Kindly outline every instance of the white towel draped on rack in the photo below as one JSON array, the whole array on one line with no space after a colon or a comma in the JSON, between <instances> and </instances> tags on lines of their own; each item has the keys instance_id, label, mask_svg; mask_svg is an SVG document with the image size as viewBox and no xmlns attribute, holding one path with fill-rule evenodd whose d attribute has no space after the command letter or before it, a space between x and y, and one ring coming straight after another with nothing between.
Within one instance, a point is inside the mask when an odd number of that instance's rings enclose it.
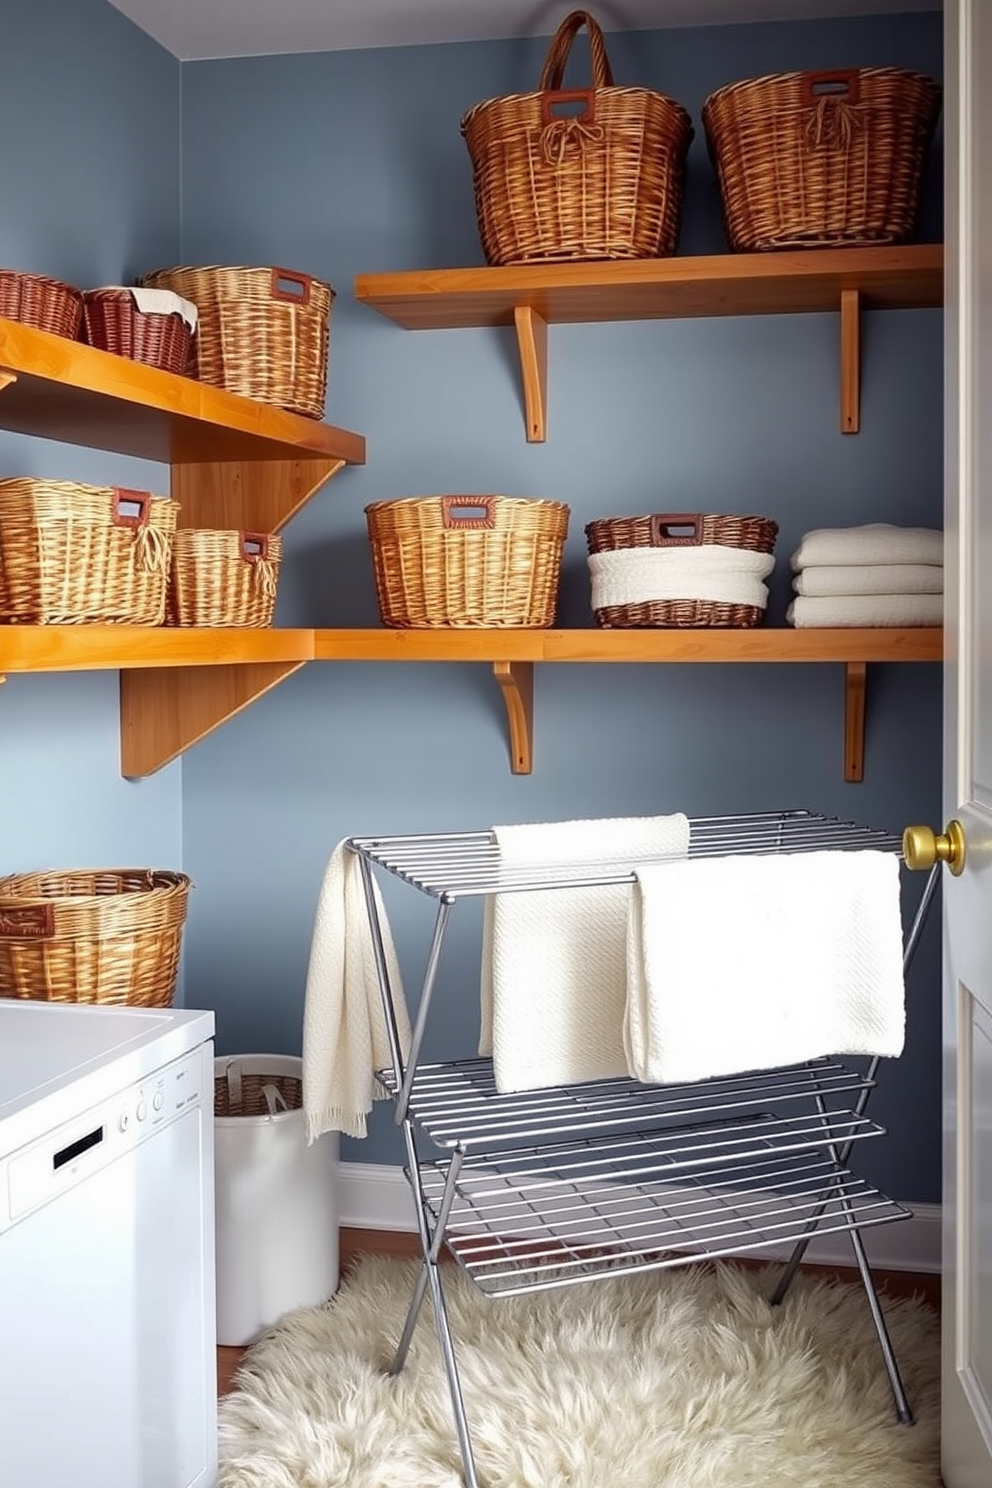
<instances>
[{"instance_id":1,"label":"white towel draped on rack","mask_svg":"<svg viewBox=\"0 0 992 1488\"><path fill-rule=\"evenodd\" d=\"M482 953L480 1054L492 1054L497 1089L510 1092L626 1074L622 1022L626 995L626 945L629 884L498 893L486 903ZM623 863L686 855L690 828L684 814L668 816L603 819L497 827L493 829L504 867L530 867L560 863Z\"/></svg>"},{"instance_id":2,"label":"white towel draped on rack","mask_svg":"<svg viewBox=\"0 0 992 1488\"><path fill-rule=\"evenodd\" d=\"M636 886L631 896L624 1043L630 1075L643 1082L681 1082L794 1063L828 1054L901 1054L905 1021L898 858L893 854L868 849L856 852L814 852L704 858L634 868Z\"/></svg>"},{"instance_id":3,"label":"white towel draped on rack","mask_svg":"<svg viewBox=\"0 0 992 1488\"><path fill-rule=\"evenodd\" d=\"M359 860L341 841L332 853L322 882L315 919L306 986L303 1031L303 1101L307 1138L311 1143L325 1131L339 1131L354 1137L366 1136L366 1117L375 1099L385 1098L387 1093L379 1088L373 1073L390 1065L391 1060ZM410 1041L410 1030L400 973L379 888L373 885L401 1047L405 1057Z\"/></svg>"}]
</instances>

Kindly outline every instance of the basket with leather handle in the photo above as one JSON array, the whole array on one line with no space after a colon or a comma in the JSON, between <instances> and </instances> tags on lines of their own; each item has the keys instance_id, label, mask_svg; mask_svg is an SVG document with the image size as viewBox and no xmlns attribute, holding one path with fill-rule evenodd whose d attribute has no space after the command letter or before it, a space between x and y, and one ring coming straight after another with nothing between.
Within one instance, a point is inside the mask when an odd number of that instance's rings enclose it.
<instances>
[{"instance_id":1,"label":"basket with leather handle","mask_svg":"<svg viewBox=\"0 0 992 1488\"><path fill-rule=\"evenodd\" d=\"M166 624L179 626L266 627L272 624L282 552L282 539L275 535L227 530L181 528L175 535L169 581Z\"/></svg>"},{"instance_id":2,"label":"basket with leather handle","mask_svg":"<svg viewBox=\"0 0 992 1488\"><path fill-rule=\"evenodd\" d=\"M446 495L406 498L374 503L366 508L380 616L384 625L395 627L548 627L554 622L562 554L569 518L569 506L553 501L489 495Z\"/></svg>"},{"instance_id":3,"label":"basket with leather handle","mask_svg":"<svg viewBox=\"0 0 992 1488\"><path fill-rule=\"evenodd\" d=\"M601 28L589 12L577 9L563 20L551 43L536 92L503 96L480 103L465 114L460 125L473 163L476 210L484 253L489 264L600 259L635 259L671 255L676 249L681 216L685 156L693 133L688 113L675 101L648 88L615 86ZM562 89L572 41L585 26L591 53L591 87Z\"/></svg>"},{"instance_id":4,"label":"basket with leather handle","mask_svg":"<svg viewBox=\"0 0 992 1488\"><path fill-rule=\"evenodd\" d=\"M594 617L603 628L663 627L667 628L750 627L760 624L765 615L767 591L764 581L774 564L773 554L779 526L766 516L664 513L596 520L586 525Z\"/></svg>"},{"instance_id":5,"label":"basket with leather handle","mask_svg":"<svg viewBox=\"0 0 992 1488\"><path fill-rule=\"evenodd\" d=\"M941 103L941 88L931 77L891 66L833 71L794 72L765 76L728 85L707 98L701 115L720 186L728 239L733 249L750 251L832 245L906 242L916 233L922 194L922 180Z\"/></svg>"},{"instance_id":6,"label":"basket with leather handle","mask_svg":"<svg viewBox=\"0 0 992 1488\"><path fill-rule=\"evenodd\" d=\"M191 879L170 869L126 868L110 869L53 870L0 877L0 997L68 1003L129 1004L156 1008L172 1004Z\"/></svg>"}]
</instances>

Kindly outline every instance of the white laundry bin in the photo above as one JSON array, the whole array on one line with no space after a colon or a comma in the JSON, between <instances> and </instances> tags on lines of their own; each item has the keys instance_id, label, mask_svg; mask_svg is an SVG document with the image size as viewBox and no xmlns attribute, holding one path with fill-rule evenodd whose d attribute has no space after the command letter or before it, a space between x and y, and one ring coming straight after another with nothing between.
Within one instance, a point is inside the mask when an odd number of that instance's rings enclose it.
<instances>
[{"instance_id":1,"label":"white laundry bin","mask_svg":"<svg viewBox=\"0 0 992 1488\"><path fill-rule=\"evenodd\" d=\"M217 1333L218 1345L245 1345L289 1310L321 1303L336 1291L339 1278L339 1229L337 1195L338 1136L328 1132L308 1147L302 1105L302 1060L280 1055L218 1056L214 1065Z\"/></svg>"}]
</instances>

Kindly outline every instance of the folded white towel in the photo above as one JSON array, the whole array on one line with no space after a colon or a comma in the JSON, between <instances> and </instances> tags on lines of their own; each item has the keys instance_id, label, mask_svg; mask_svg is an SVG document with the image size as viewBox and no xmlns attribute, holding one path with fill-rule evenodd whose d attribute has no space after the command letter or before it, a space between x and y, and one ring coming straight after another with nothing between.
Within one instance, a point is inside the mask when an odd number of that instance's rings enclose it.
<instances>
[{"instance_id":1,"label":"folded white towel","mask_svg":"<svg viewBox=\"0 0 992 1488\"><path fill-rule=\"evenodd\" d=\"M898 1055L903 1049L905 1022L898 858L893 854L869 850L700 858L635 868L636 884L631 895L625 1047L631 1075L647 1082L681 1082L792 1063L829 1054Z\"/></svg>"},{"instance_id":2,"label":"folded white towel","mask_svg":"<svg viewBox=\"0 0 992 1488\"><path fill-rule=\"evenodd\" d=\"M943 595L918 593L914 594L886 594L821 597L796 597L786 611L786 621L798 628L847 627L902 627L939 626L943 619Z\"/></svg>"},{"instance_id":3,"label":"folded white towel","mask_svg":"<svg viewBox=\"0 0 992 1488\"><path fill-rule=\"evenodd\" d=\"M313 932L305 996L302 1055L303 1103L308 1141L313 1142L322 1132L336 1130L358 1138L366 1135L366 1118L374 1100L385 1096L373 1073L392 1064L358 857L341 842L330 857L321 886ZM375 896L402 1053L409 1049L410 1030L400 973L382 900L376 885Z\"/></svg>"},{"instance_id":4,"label":"folded white towel","mask_svg":"<svg viewBox=\"0 0 992 1488\"><path fill-rule=\"evenodd\" d=\"M594 610L612 606L684 599L767 607L768 587L762 582L774 568L774 555L714 544L706 544L695 547L666 549L652 548L631 548L592 554L588 559Z\"/></svg>"},{"instance_id":5,"label":"folded white towel","mask_svg":"<svg viewBox=\"0 0 992 1488\"><path fill-rule=\"evenodd\" d=\"M487 901L483 933L480 1054L493 1055L496 1088L504 1093L626 1074L623 1035L626 976L627 907L631 889L629 884L500 893ZM629 863L686 854L690 832L686 816L599 819L493 828L503 866L528 867L558 863Z\"/></svg>"},{"instance_id":6,"label":"folded white towel","mask_svg":"<svg viewBox=\"0 0 992 1488\"><path fill-rule=\"evenodd\" d=\"M838 565L805 567L796 574L791 584L796 595L811 597L829 597L882 594L941 594L945 583L943 566L938 564L905 564L894 563L875 565Z\"/></svg>"},{"instance_id":7,"label":"folded white towel","mask_svg":"<svg viewBox=\"0 0 992 1488\"><path fill-rule=\"evenodd\" d=\"M867 524L858 527L817 529L804 534L797 550L791 555L790 562L793 571L816 565L868 565L894 563L943 564L943 534L939 529L905 527L889 524Z\"/></svg>"}]
</instances>

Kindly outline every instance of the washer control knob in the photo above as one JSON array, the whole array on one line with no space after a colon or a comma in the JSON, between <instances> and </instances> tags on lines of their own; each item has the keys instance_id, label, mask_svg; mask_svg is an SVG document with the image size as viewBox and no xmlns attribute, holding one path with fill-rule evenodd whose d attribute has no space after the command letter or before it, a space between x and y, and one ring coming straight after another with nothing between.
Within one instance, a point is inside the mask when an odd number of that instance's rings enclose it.
<instances>
[{"instance_id":1,"label":"washer control knob","mask_svg":"<svg viewBox=\"0 0 992 1488\"><path fill-rule=\"evenodd\" d=\"M161 1088L154 1093L152 1104L156 1112L161 1111L164 1104L164 1095Z\"/></svg>"},{"instance_id":2,"label":"washer control knob","mask_svg":"<svg viewBox=\"0 0 992 1488\"><path fill-rule=\"evenodd\" d=\"M119 1119L119 1128L122 1133L127 1132L130 1122L129 1113L126 1110L121 1112Z\"/></svg>"},{"instance_id":3,"label":"washer control knob","mask_svg":"<svg viewBox=\"0 0 992 1488\"><path fill-rule=\"evenodd\" d=\"M135 1113L138 1121L140 1122L144 1121L147 1115L147 1107L144 1101L139 1101Z\"/></svg>"}]
</instances>

